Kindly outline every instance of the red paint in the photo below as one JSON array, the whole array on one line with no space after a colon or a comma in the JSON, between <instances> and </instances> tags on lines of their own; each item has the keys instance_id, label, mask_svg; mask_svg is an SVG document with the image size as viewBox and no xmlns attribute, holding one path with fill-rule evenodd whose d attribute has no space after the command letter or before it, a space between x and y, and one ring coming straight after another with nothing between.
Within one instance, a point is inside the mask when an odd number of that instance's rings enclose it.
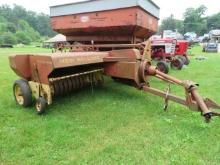
<instances>
[{"instance_id":1,"label":"red paint","mask_svg":"<svg viewBox=\"0 0 220 165\"><path fill-rule=\"evenodd\" d=\"M131 7L133 8L128 8L113 10L97 12L79 14L55 17L51 17L51 24L53 29L59 33L66 35L68 40L77 41L79 40L90 41L94 38L100 41L114 41L117 36L117 41L121 41L119 37L125 37L121 40L124 41L126 37L128 42L132 43L135 42L135 38L143 40L146 38L148 38L157 31L158 25L158 18L151 15L142 9L138 7Z\"/></svg>"}]
</instances>

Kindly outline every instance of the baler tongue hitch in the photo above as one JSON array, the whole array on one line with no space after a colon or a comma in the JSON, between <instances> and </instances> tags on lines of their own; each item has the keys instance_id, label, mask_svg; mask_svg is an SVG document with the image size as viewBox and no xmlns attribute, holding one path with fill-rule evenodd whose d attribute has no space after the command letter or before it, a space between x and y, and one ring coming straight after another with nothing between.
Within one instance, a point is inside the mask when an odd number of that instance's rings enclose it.
<instances>
[{"instance_id":1,"label":"baler tongue hitch","mask_svg":"<svg viewBox=\"0 0 220 165\"><path fill-rule=\"evenodd\" d=\"M191 81L187 80L188 81L183 81L176 79L176 78L163 73L154 67L150 66L151 67L147 67L146 72L147 70L149 74L150 72L152 77L153 76L161 80L168 82L169 84L168 88L166 92L161 91L157 89L153 88L148 85L145 85L141 88L145 91L150 93L161 97L165 99L164 111L165 110L167 110L168 106L168 101L170 100L178 103L188 107L190 110L195 111L201 112L202 116L204 116L206 122L210 122L211 118L215 116L216 116L220 117L220 113L209 110L212 109L220 109L220 105L219 105L210 99L206 98L207 99L203 99L198 92L197 87L198 89L199 84L197 84ZM183 87L185 89L186 97L185 99L174 95L170 94L170 84L176 84Z\"/></svg>"}]
</instances>

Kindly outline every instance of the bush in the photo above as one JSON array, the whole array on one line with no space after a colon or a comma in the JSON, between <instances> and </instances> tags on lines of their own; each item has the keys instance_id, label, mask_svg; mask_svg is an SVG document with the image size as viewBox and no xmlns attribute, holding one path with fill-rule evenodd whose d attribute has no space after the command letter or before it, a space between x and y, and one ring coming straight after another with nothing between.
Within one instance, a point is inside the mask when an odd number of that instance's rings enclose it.
<instances>
[{"instance_id":1,"label":"bush","mask_svg":"<svg viewBox=\"0 0 220 165\"><path fill-rule=\"evenodd\" d=\"M17 31L15 35L16 35L17 39L17 42L20 43L27 45L31 43L31 38L28 36L29 35L21 31Z\"/></svg>"},{"instance_id":2,"label":"bush","mask_svg":"<svg viewBox=\"0 0 220 165\"><path fill-rule=\"evenodd\" d=\"M0 45L4 44L3 43L3 38L0 34Z\"/></svg>"},{"instance_id":3,"label":"bush","mask_svg":"<svg viewBox=\"0 0 220 165\"><path fill-rule=\"evenodd\" d=\"M11 44L12 45L17 44L17 40L15 36L10 32L5 32L7 33L3 33L2 37L1 35L2 40L2 44Z\"/></svg>"},{"instance_id":4,"label":"bush","mask_svg":"<svg viewBox=\"0 0 220 165\"><path fill-rule=\"evenodd\" d=\"M31 39L31 41L35 41L39 39L40 39L40 34L33 29L27 22L23 20L19 20L18 23L18 28L19 26L18 30L19 29L18 31L21 31L27 34L28 34L29 39Z\"/></svg>"},{"instance_id":5,"label":"bush","mask_svg":"<svg viewBox=\"0 0 220 165\"><path fill-rule=\"evenodd\" d=\"M7 28L6 24L0 22L0 34L6 32L7 32Z\"/></svg>"},{"instance_id":6,"label":"bush","mask_svg":"<svg viewBox=\"0 0 220 165\"><path fill-rule=\"evenodd\" d=\"M16 27L14 23L8 22L7 25L7 30L13 33L17 32L16 31Z\"/></svg>"}]
</instances>

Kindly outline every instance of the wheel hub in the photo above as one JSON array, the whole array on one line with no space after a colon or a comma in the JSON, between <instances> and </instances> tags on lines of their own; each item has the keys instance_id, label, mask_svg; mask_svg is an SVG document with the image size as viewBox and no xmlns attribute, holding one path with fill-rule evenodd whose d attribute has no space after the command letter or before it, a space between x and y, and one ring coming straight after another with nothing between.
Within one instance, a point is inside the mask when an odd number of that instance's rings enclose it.
<instances>
[{"instance_id":1,"label":"wheel hub","mask_svg":"<svg viewBox=\"0 0 220 165\"><path fill-rule=\"evenodd\" d=\"M24 99L20 86L16 85L15 87L15 91L13 92L15 92L15 96L16 100L17 101L19 105L23 105L24 103Z\"/></svg>"}]
</instances>

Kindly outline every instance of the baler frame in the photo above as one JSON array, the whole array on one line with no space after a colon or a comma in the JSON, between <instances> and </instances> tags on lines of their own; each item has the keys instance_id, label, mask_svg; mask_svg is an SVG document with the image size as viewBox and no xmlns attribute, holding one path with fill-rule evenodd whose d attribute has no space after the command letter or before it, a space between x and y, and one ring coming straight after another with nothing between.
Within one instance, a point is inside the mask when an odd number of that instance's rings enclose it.
<instances>
[{"instance_id":1,"label":"baler frame","mask_svg":"<svg viewBox=\"0 0 220 165\"><path fill-rule=\"evenodd\" d=\"M57 97L84 87L102 84L104 75L110 77L118 79L122 82L133 86L142 91L156 95L165 99L165 104L164 109L167 109L169 100L173 101L186 106L190 109L201 113L205 118L207 122L214 116L220 116L220 114L211 110L211 108L220 108L219 105L209 99L203 99L198 93L197 88L197 84L190 81L182 81L160 72L157 67L151 65L151 46L149 41L143 42L151 36L156 33L158 27L159 13L159 7L149 0L121 0L119 4L116 0L97 0L93 1L87 1L51 7L51 25L53 30L66 36L69 43L78 43L67 47L63 46L63 49L70 49L70 52L49 54L31 54L10 56L9 58L11 67L21 79L14 82L14 91L15 99L20 106L29 107L32 103L32 94L36 100L36 109L38 114L44 113L47 105L52 104L53 98ZM170 88L165 92L151 87L148 78L155 77L164 81L181 86L185 89L186 95L185 99L174 95L170 94ZM92 4L95 8L90 8Z\"/></svg>"},{"instance_id":2,"label":"baler frame","mask_svg":"<svg viewBox=\"0 0 220 165\"><path fill-rule=\"evenodd\" d=\"M220 113L212 111L210 109L220 109L220 105L219 105L210 99L203 99L199 94L197 90L198 84L191 81L182 81L166 74L158 70L157 67L151 65L151 46L149 41L141 44L119 45L93 45L93 52L86 51L80 52L73 52L77 58L69 57L70 61L60 57L60 61L56 59L52 66L61 67L65 65L70 66L73 58L73 64L77 61L79 65L88 63L92 64L92 58L94 63L100 62L102 66L98 68L79 73L69 75L65 75L62 77L47 77L48 80L40 74L42 71L43 66L39 67L39 61L37 56L35 60L31 59L29 60L37 63L30 64L34 69L33 80L26 79L33 95L37 99L36 106L38 114L41 114L45 112L46 104L51 105L54 96L58 95L62 95L66 92L73 91L69 88L73 88L74 84L76 89L81 88L87 85L97 85L103 82L103 75L131 81L134 86L140 90L147 92L165 99L164 110L167 110L169 100L170 100L187 107L193 111L201 112L207 122L209 122L213 116L220 116ZM175 84L184 88L186 96L183 98L170 94L170 87L165 92L157 89L150 86L148 79L150 77L154 77L170 84ZM11 67L15 70L20 68L16 68L16 56L10 57ZM98 50L103 48L110 48L114 50L101 52ZM50 61L43 61L46 66L50 65ZM91 45L85 45L81 48L86 48L91 47ZM52 84L57 81L59 85ZM135 48L135 47L140 49L127 49L130 48ZM50 76L49 71L46 75ZM74 80L74 77L80 77L78 78ZM18 69L16 73L20 73ZM44 82L40 81L44 79ZM62 83L63 80L67 80ZM46 70L51 70L47 68ZM94 55L95 53L99 54Z\"/></svg>"}]
</instances>

